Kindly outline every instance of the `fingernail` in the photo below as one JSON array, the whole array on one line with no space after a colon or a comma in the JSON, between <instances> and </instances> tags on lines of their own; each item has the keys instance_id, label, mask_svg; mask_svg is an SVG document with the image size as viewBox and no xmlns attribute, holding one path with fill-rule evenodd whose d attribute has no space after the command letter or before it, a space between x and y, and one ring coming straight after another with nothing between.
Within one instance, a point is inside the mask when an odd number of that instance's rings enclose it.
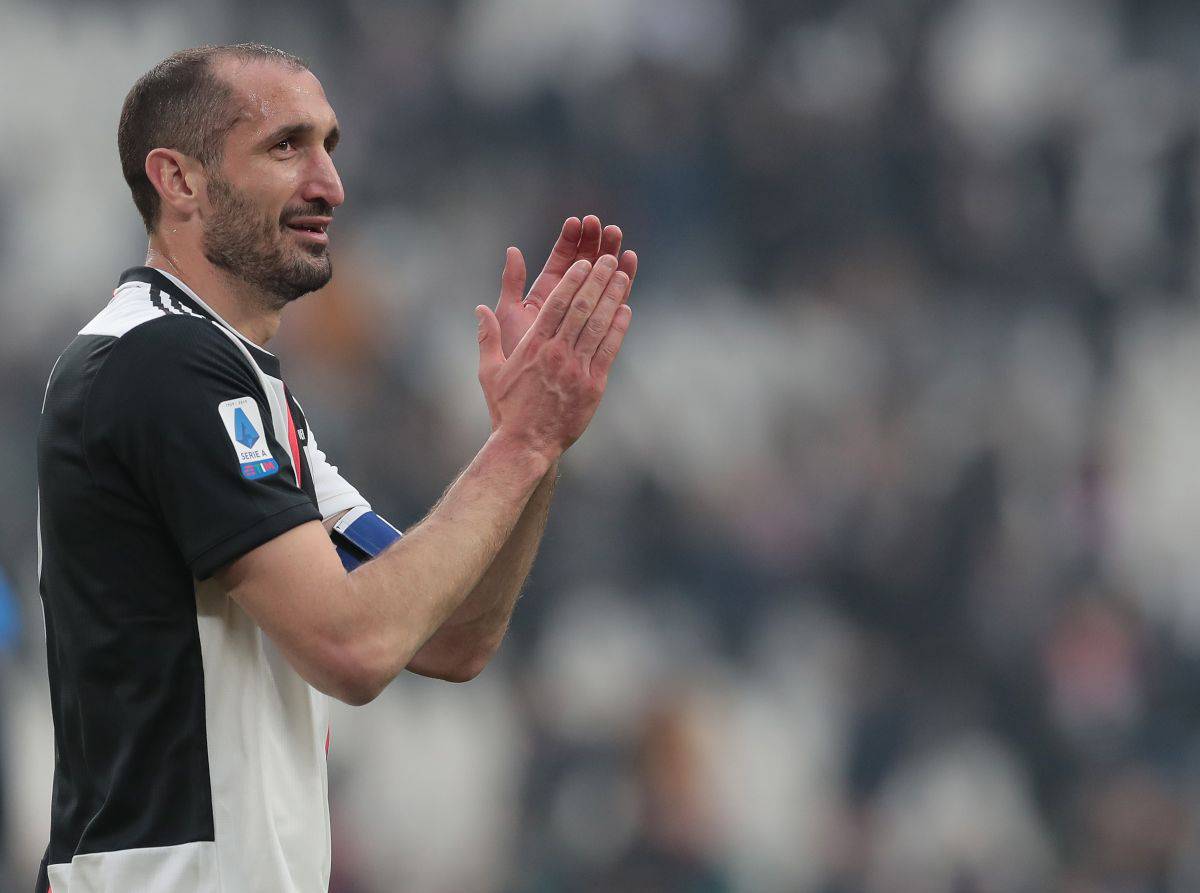
<instances>
[{"instance_id":1,"label":"fingernail","mask_svg":"<svg viewBox=\"0 0 1200 893\"><path fill-rule=\"evenodd\" d=\"M602 266L607 269L614 268L617 264L616 258L611 255L605 254L597 261L597 266Z\"/></svg>"}]
</instances>

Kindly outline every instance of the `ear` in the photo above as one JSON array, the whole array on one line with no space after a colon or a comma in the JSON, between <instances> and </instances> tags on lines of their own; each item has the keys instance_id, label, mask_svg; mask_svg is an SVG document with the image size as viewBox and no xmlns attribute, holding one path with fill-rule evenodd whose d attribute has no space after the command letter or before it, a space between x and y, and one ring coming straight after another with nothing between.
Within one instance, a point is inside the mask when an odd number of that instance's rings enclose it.
<instances>
[{"instance_id":1,"label":"ear","mask_svg":"<svg viewBox=\"0 0 1200 893\"><path fill-rule=\"evenodd\" d=\"M202 166L193 158L177 151L164 148L155 148L148 153L145 163L146 175L158 193L164 209L185 218L192 216L199 208L205 194L205 180Z\"/></svg>"}]
</instances>

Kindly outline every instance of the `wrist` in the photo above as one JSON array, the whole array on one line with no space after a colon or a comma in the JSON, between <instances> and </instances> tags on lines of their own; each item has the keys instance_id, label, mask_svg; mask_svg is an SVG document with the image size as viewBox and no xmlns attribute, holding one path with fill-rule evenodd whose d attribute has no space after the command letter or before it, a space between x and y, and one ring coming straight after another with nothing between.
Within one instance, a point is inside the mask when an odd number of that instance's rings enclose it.
<instances>
[{"instance_id":1,"label":"wrist","mask_svg":"<svg viewBox=\"0 0 1200 893\"><path fill-rule=\"evenodd\" d=\"M526 476L533 481L540 481L551 469L556 467L562 451L532 442L529 438L500 427L489 436L484 447L484 451L495 456L506 468L523 472L522 477Z\"/></svg>"}]
</instances>

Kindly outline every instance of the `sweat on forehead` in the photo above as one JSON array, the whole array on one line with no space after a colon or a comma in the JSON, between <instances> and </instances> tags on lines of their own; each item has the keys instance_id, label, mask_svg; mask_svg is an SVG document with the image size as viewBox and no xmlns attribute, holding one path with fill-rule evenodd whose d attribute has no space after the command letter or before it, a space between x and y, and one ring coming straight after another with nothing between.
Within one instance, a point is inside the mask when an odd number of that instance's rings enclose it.
<instances>
[{"instance_id":1,"label":"sweat on forehead","mask_svg":"<svg viewBox=\"0 0 1200 893\"><path fill-rule=\"evenodd\" d=\"M324 98L325 92L316 75L304 68L283 65L271 59L230 59L215 60L211 72L228 84L243 101L255 104L264 101L281 100L286 97L317 96Z\"/></svg>"},{"instance_id":2,"label":"sweat on forehead","mask_svg":"<svg viewBox=\"0 0 1200 893\"><path fill-rule=\"evenodd\" d=\"M229 86L232 92L238 121L266 119L279 113L283 107L317 98L323 105L326 101L324 91L318 79L309 70L282 66L270 60L248 60L231 59L218 61L214 66L214 74Z\"/></svg>"}]
</instances>

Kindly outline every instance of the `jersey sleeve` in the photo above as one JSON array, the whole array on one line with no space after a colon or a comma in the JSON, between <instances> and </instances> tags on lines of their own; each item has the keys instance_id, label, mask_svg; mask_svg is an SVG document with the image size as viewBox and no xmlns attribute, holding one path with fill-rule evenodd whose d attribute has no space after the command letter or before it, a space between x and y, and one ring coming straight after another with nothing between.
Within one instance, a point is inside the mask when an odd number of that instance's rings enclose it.
<instances>
[{"instance_id":1,"label":"jersey sleeve","mask_svg":"<svg viewBox=\"0 0 1200 893\"><path fill-rule=\"evenodd\" d=\"M86 441L123 470L136 495L150 503L196 578L201 579L258 546L300 524L321 518L315 504L295 483L289 451L273 429L269 404L256 375L231 341L209 321L173 315L137 327L118 340L97 377L87 404Z\"/></svg>"},{"instance_id":2,"label":"jersey sleeve","mask_svg":"<svg viewBox=\"0 0 1200 893\"><path fill-rule=\"evenodd\" d=\"M308 422L308 459L320 513L324 520L352 509L361 508L370 510L371 506L358 490L339 473L337 466L330 463L327 456L319 447L309 419Z\"/></svg>"}]
</instances>

